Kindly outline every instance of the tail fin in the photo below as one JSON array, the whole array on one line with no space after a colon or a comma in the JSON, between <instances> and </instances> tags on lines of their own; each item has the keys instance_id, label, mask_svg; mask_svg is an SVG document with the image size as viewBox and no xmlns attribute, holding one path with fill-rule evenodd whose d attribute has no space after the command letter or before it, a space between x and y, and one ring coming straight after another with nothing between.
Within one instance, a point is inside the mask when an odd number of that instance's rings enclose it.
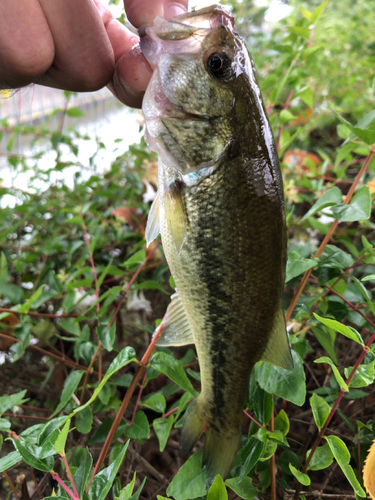
<instances>
[{"instance_id":1,"label":"tail fin","mask_svg":"<svg viewBox=\"0 0 375 500\"><path fill-rule=\"evenodd\" d=\"M218 429L212 426L208 430L206 434L203 452L202 466L206 465L207 481L207 489L210 487L216 476L219 473L224 479L229 472L240 442L241 432L242 433L240 425L235 427Z\"/></svg>"},{"instance_id":2,"label":"tail fin","mask_svg":"<svg viewBox=\"0 0 375 500\"><path fill-rule=\"evenodd\" d=\"M181 434L180 443L181 454L186 457L191 451L201 435L208 421L204 403L202 401L200 395L196 400L192 402L188 410Z\"/></svg>"}]
</instances>

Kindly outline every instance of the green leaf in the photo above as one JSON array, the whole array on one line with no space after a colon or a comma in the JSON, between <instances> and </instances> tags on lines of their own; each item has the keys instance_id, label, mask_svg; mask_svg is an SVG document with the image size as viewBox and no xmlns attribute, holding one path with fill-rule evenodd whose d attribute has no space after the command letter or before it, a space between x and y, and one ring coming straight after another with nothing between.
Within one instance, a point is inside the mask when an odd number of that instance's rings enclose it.
<instances>
[{"instance_id":1,"label":"green leaf","mask_svg":"<svg viewBox=\"0 0 375 500\"><path fill-rule=\"evenodd\" d=\"M240 482L239 477L235 478L230 478L225 481L225 485L235 492L239 497L245 500L251 500L257 497L258 493L259 493L258 489L253 486L252 481L250 477L244 477Z\"/></svg>"},{"instance_id":2,"label":"green leaf","mask_svg":"<svg viewBox=\"0 0 375 500\"><path fill-rule=\"evenodd\" d=\"M312 258L313 259L308 259L301 257L299 253L295 251L288 253L288 259L286 269L286 274L285 283L296 277L300 275L306 271L316 266L318 262L318 259Z\"/></svg>"},{"instance_id":3,"label":"green leaf","mask_svg":"<svg viewBox=\"0 0 375 500\"><path fill-rule=\"evenodd\" d=\"M5 252L1 252L0 263L0 281L8 282L8 266L6 257L4 253Z\"/></svg>"},{"instance_id":4,"label":"green leaf","mask_svg":"<svg viewBox=\"0 0 375 500\"><path fill-rule=\"evenodd\" d=\"M165 398L162 394L158 393L155 393L140 403L140 405L150 409L157 412L164 414L166 407L166 402Z\"/></svg>"},{"instance_id":5,"label":"green leaf","mask_svg":"<svg viewBox=\"0 0 375 500\"><path fill-rule=\"evenodd\" d=\"M309 486L311 483L311 481L308 475L303 473L299 471L290 463L289 466L289 468L294 477L302 484L306 486Z\"/></svg>"},{"instance_id":6,"label":"green leaf","mask_svg":"<svg viewBox=\"0 0 375 500\"><path fill-rule=\"evenodd\" d=\"M86 489L91 473L91 469L93 460L92 457L87 448L86 449L83 458L80 459L80 464L73 477L73 480L77 490L80 499L83 495L83 494Z\"/></svg>"},{"instance_id":7,"label":"green leaf","mask_svg":"<svg viewBox=\"0 0 375 500\"><path fill-rule=\"evenodd\" d=\"M49 457L50 460L46 459L39 459L38 456L37 447L25 441L20 441L17 439L9 438L13 443L16 449L21 456L23 461L28 465L35 468L40 471L49 472L53 469L53 461L52 457Z\"/></svg>"},{"instance_id":8,"label":"green leaf","mask_svg":"<svg viewBox=\"0 0 375 500\"><path fill-rule=\"evenodd\" d=\"M316 448L315 452L312 457L307 470L323 470L329 467L333 461L333 455L330 448L326 442L323 446ZM312 450L309 450L306 455L306 460L310 455Z\"/></svg>"},{"instance_id":9,"label":"green leaf","mask_svg":"<svg viewBox=\"0 0 375 500\"><path fill-rule=\"evenodd\" d=\"M133 492L134 487L136 478L136 472L134 472L133 478L131 482L126 485L120 492L119 495L118 500L129 500ZM118 498L114 499L117 500L117 499Z\"/></svg>"},{"instance_id":10,"label":"green leaf","mask_svg":"<svg viewBox=\"0 0 375 500\"><path fill-rule=\"evenodd\" d=\"M225 485L223 480L221 476L217 475L210 488L209 489L207 496L207 500L228 500L228 497Z\"/></svg>"},{"instance_id":11,"label":"green leaf","mask_svg":"<svg viewBox=\"0 0 375 500\"><path fill-rule=\"evenodd\" d=\"M311 20L314 24L323 12L328 2L328 0L325 0L317 7L316 8L312 14Z\"/></svg>"},{"instance_id":12,"label":"green leaf","mask_svg":"<svg viewBox=\"0 0 375 500\"><path fill-rule=\"evenodd\" d=\"M11 423L5 418L0 418L0 431L6 431L10 429L11 427ZM1 437L0 439L0 451L1 449L1 443L2 445Z\"/></svg>"},{"instance_id":13,"label":"green leaf","mask_svg":"<svg viewBox=\"0 0 375 500\"><path fill-rule=\"evenodd\" d=\"M145 477L142 482L140 486L136 492L128 499L130 500L138 500L139 497L145 484L147 478Z\"/></svg>"},{"instance_id":14,"label":"green leaf","mask_svg":"<svg viewBox=\"0 0 375 500\"><path fill-rule=\"evenodd\" d=\"M144 281L140 283L132 286L132 290L145 289L156 289L164 293L165 294L170 295L158 282L154 281Z\"/></svg>"},{"instance_id":15,"label":"green leaf","mask_svg":"<svg viewBox=\"0 0 375 500\"><path fill-rule=\"evenodd\" d=\"M350 458L350 454L345 444L339 437L330 435L331 436L326 436L326 439L332 452L334 457L348 480L356 494L361 497L366 497L365 493L358 481L351 466L349 464Z\"/></svg>"},{"instance_id":16,"label":"green leaf","mask_svg":"<svg viewBox=\"0 0 375 500\"><path fill-rule=\"evenodd\" d=\"M42 293L43 290L45 285L43 285L38 288L38 290L19 308L19 312L22 313L27 313L31 307L39 298Z\"/></svg>"},{"instance_id":17,"label":"green leaf","mask_svg":"<svg viewBox=\"0 0 375 500\"><path fill-rule=\"evenodd\" d=\"M26 395L27 390L26 389L24 390L19 392L8 396L1 396L0 399L0 416L9 409L20 404L22 404L28 400L29 399L24 399L25 393Z\"/></svg>"},{"instance_id":18,"label":"green leaf","mask_svg":"<svg viewBox=\"0 0 375 500\"><path fill-rule=\"evenodd\" d=\"M70 420L71 419L67 420L59 434L55 442L54 447L56 453L61 455L65 455L65 448L66 442L70 427Z\"/></svg>"},{"instance_id":19,"label":"green leaf","mask_svg":"<svg viewBox=\"0 0 375 500\"><path fill-rule=\"evenodd\" d=\"M135 351L132 347L128 346L121 350L117 357L113 360L106 373L104 377L98 386L95 390L91 398L83 405L75 409L69 416L70 418L90 405L98 396L103 387L106 383L117 371L131 362L136 360L135 355Z\"/></svg>"},{"instance_id":20,"label":"green leaf","mask_svg":"<svg viewBox=\"0 0 375 500\"><path fill-rule=\"evenodd\" d=\"M189 500L206 495L206 471L201 466L203 449L192 455L179 470L172 480L166 491L167 495L174 498L176 500Z\"/></svg>"},{"instance_id":21,"label":"green leaf","mask_svg":"<svg viewBox=\"0 0 375 500\"><path fill-rule=\"evenodd\" d=\"M64 387L61 395L60 402L51 416L51 418L63 409L70 400L73 394L77 388L80 382L82 377L85 372L81 370L77 370L71 372L66 379L64 383Z\"/></svg>"},{"instance_id":22,"label":"green leaf","mask_svg":"<svg viewBox=\"0 0 375 500\"><path fill-rule=\"evenodd\" d=\"M115 338L116 328L116 323L114 322L111 327L107 326L98 326L97 328L97 332L99 339L103 345L106 350L110 352L112 351Z\"/></svg>"},{"instance_id":23,"label":"green leaf","mask_svg":"<svg viewBox=\"0 0 375 500\"><path fill-rule=\"evenodd\" d=\"M280 123L283 124L287 123L290 121L291 121L296 118L289 110L285 109L282 109L279 115Z\"/></svg>"},{"instance_id":24,"label":"green leaf","mask_svg":"<svg viewBox=\"0 0 375 500\"><path fill-rule=\"evenodd\" d=\"M193 387L185 372L180 364L173 356L161 351L157 351L154 355L151 360L151 366L155 369L166 375L167 377L195 397L197 396L197 393Z\"/></svg>"},{"instance_id":25,"label":"green leaf","mask_svg":"<svg viewBox=\"0 0 375 500\"><path fill-rule=\"evenodd\" d=\"M316 338L331 358L337 365L337 359L334 346L335 341L336 337L336 333L332 329L318 326L314 326L312 330Z\"/></svg>"},{"instance_id":26,"label":"green leaf","mask_svg":"<svg viewBox=\"0 0 375 500\"><path fill-rule=\"evenodd\" d=\"M349 204L340 204L332 207L331 210L335 218L341 221L346 222L358 221L365 220L369 218L371 214L371 196L370 191L368 186L364 186L357 191L356 191L354 195Z\"/></svg>"},{"instance_id":27,"label":"green leaf","mask_svg":"<svg viewBox=\"0 0 375 500\"><path fill-rule=\"evenodd\" d=\"M38 445L42 445L49 437L56 430L67 420L67 416L61 416L53 419L46 423L43 427L39 434L37 442ZM59 431L58 431L56 435L57 435Z\"/></svg>"},{"instance_id":28,"label":"green leaf","mask_svg":"<svg viewBox=\"0 0 375 500\"><path fill-rule=\"evenodd\" d=\"M338 204L342 202L342 193L337 187L333 187L325 192L316 202L303 217L301 220L304 220L325 208Z\"/></svg>"},{"instance_id":29,"label":"green leaf","mask_svg":"<svg viewBox=\"0 0 375 500\"><path fill-rule=\"evenodd\" d=\"M126 431L128 437L138 440L147 439L149 438L149 424L146 416L143 411L137 411L134 420L133 424L128 427Z\"/></svg>"},{"instance_id":30,"label":"green leaf","mask_svg":"<svg viewBox=\"0 0 375 500\"><path fill-rule=\"evenodd\" d=\"M265 445L266 444L252 436L251 436L241 451L241 465L240 474L238 478L238 482L242 482L242 481L256 465L263 452Z\"/></svg>"},{"instance_id":31,"label":"green leaf","mask_svg":"<svg viewBox=\"0 0 375 500\"><path fill-rule=\"evenodd\" d=\"M332 320L327 318L323 318L314 313L314 317L319 321L328 327L340 333L346 337L352 340L361 345L364 345L363 339L359 333L354 328L346 326L336 320Z\"/></svg>"},{"instance_id":32,"label":"green leaf","mask_svg":"<svg viewBox=\"0 0 375 500\"><path fill-rule=\"evenodd\" d=\"M165 448L169 435L173 425L174 419L173 415L166 418L162 418L154 419L153 423L154 425L154 430L159 441L160 451L162 452Z\"/></svg>"},{"instance_id":33,"label":"green leaf","mask_svg":"<svg viewBox=\"0 0 375 500\"><path fill-rule=\"evenodd\" d=\"M0 473L1 473L12 467L22 460L22 458L21 454L17 451L14 451L9 453L5 456L0 459Z\"/></svg>"},{"instance_id":34,"label":"green leaf","mask_svg":"<svg viewBox=\"0 0 375 500\"><path fill-rule=\"evenodd\" d=\"M326 245L326 246L319 260L319 267L345 269L351 266L354 262L353 258L350 255L339 248L333 245Z\"/></svg>"},{"instance_id":35,"label":"green leaf","mask_svg":"<svg viewBox=\"0 0 375 500\"><path fill-rule=\"evenodd\" d=\"M65 329L68 332L78 337L79 337L81 332L80 329L78 321L74 319L69 318L67 319L61 319L60 322L61 327Z\"/></svg>"},{"instance_id":36,"label":"green leaf","mask_svg":"<svg viewBox=\"0 0 375 500\"><path fill-rule=\"evenodd\" d=\"M31 323L24 323L21 330L16 333L17 338L21 341L16 344L14 344L10 347L10 351L14 362L21 358L24 353L26 348L29 346L31 338L30 332L31 328Z\"/></svg>"},{"instance_id":37,"label":"green leaf","mask_svg":"<svg viewBox=\"0 0 375 500\"><path fill-rule=\"evenodd\" d=\"M88 406L80 412L76 414L75 425L78 431L83 434L86 434L90 432L92 427L93 421L93 414L91 409L89 405Z\"/></svg>"},{"instance_id":38,"label":"green leaf","mask_svg":"<svg viewBox=\"0 0 375 500\"><path fill-rule=\"evenodd\" d=\"M330 412L330 408L327 402L321 397L314 393L310 399L310 403L312 410L315 423L319 430L322 429L327 419Z\"/></svg>"},{"instance_id":39,"label":"green leaf","mask_svg":"<svg viewBox=\"0 0 375 500\"><path fill-rule=\"evenodd\" d=\"M8 283L2 279L0 279L0 296L3 296L7 298L10 302L14 304L18 304L22 302L24 294L23 289L17 285L11 284L13 283Z\"/></svg>"},{"instance_id":40,"label":"green leaf","mask_svg":"<svg viewBox=\"0 0 375 500\"><path fill-rule=\"evenodd\" d=\"M273 393L282 398L292 402L301 407L304 403L306 395L306 391L305 376L302 361L296 352L292 351L294 366L293 370L288 370L280 368L266 362L261 363L257 372L257 376L259 384L264 390L271 394Z\"/></svg>"},{"instance_id":41,"label":"green leaf","mask_svg":"<svg viewBox=\"0 0 375 500\"><path fill-rule=\"evenodd\" d=\"M375 274L371 274L361 279L361 281L365 282L366 281L371 281L369 280L375 281Z\"/></svg>"},{"instance_id":42,"label":"green leaf","mask_svg":"<svg viewBox=\"0 0 375 500\"><path fill-rule=\"evenodd\" d=\"M130 441L128 440L114 462L104 469L97 474L93 479L90 486L89 490L89 494L90 500L104 500L111 489L114 480L123 460Z\"/></svg>"},{"instance_id":43,"label":"green leaf","mask_svg":"<svg viewBox=\"0 0 375 500\"><path fill-rule=\"evenodd\" d=\"M281 431L284 436L288 434L290 427L290 423L287 415L283 409L282 409L275 418L274 421L274 430L276 430Z\"/></svg>"},{"instance_id":44,"label":"green leaf","mask_svg":"<svg viewBox=\"0 0 375 500\"><path fill-rule=\"evenodd\" d=\"M128 268L135 265L143 263L146 257L146 251L143 249L138 251L128 259L122 264L119 266Z\"/></svg>"},{"instance_id":45,"label":"green leaf","mask_svg":"<svg viewBox=\"0 0 375 500\"><path fill-rule=\"evenodd\" d=\"M294 34L303 38L308 39L309 39L310 34L310 30L307 28L302 27L298 26L289 26L289 31Z\"/></svg>"},{"instance_id":46,"label":"green leaf","mask_svg":"<svg viewBox=\"0 0 375 500\"><path fill-rule=\"evenodd\" d=\"M66 112L66 114L70 117L83 117L84 115L84 114L79 108L75 107L70 107Z\"/></svg>"},{"instance_id":47,"label":"green leaf","mask_svg":"<svg viewBox=\"0 0 375 500\"><path fill-rule=\"evenodd\" d=\"M341 389L348 393L349 389L346 383L339 372L339 371L331 359L325 356L323 356L313 361L316 363L326 363L330 365L333 371L333 373Z\"/></svg>"},{"instance_id":48,"label":"green leaf","mask_svg":"<svg viewBox=\"0 0 375 500\"><path fill-rule=\"evenodd\" d=\"M313 94L310 88L311 87L306 87L303 91L298 94L298 96L308 107L312 108L313 106L313 101L314 99ZM321 47L314 47L315 49L317 48L318 49ZM303 55L306 57L306 54Z\"/></svg>"},{"instance_id":49,"label":"green leaf","mask_svg":"<svg viewBox=\"0 0 375 500\"><path fill-rule=\"evenodd\" d=\"M369 145L372 145L375 141L375 130L372 130L368 128L362 128L359 126L354 126L349 122L346 120L338 113L334 110L332 110L342 123L350 129L354 135L364 142ZM357 125L360 123L359 121Z\"/></svg>"},{"instance_id":50,"label":"green leaf","mask_svg":"<svg viewBox=\"0 0 375 500\"><path fill-rule=\"evenodd\" d=\"M371 363L359 365L357 368L355 373L349 384L349 387L357 388L366 387L373 383L375 375L374 368L374 362ZM354 368L350 366L344 369L345 376L348 378L353 369Z\"/></svg>"}]
</instances>

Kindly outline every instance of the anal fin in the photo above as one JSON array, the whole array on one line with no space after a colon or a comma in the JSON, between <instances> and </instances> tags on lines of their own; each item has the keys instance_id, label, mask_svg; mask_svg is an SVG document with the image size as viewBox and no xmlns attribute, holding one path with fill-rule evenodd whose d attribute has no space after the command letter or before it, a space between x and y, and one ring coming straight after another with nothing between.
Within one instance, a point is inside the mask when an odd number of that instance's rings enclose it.
<instances>
[{"instance_id":1,"label":"anal fin","mask_svg":"<svg viewBox=\"0 0 375 500\"><path fill-rule=\"evenodd\" d=\"M286 328L285 319L281 303L275 315L274 322L271 335L265 351L262 356L261 361L266 361L271 363L278 367L291 370L293 367L293 361L290 350Z\"/></svg>"},{"instance_id":2,"label":"anal fin","mask_svg":"<svg viewBox=\"0 0 375 500\"><path fill-rule=\"evenodd\" d=\"M171 297L171 302L168 307L165 315L163 319L163 331L157 345L162 346L180 346L194 343L193 337L185 310L178 292L176 292Z\"/></svg>"}]
</instances>

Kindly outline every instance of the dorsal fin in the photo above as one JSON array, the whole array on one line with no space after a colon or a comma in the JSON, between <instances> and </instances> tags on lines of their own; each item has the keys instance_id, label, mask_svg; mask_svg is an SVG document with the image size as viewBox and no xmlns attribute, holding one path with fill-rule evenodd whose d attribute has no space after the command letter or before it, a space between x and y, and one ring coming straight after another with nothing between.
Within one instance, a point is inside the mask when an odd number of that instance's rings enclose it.
<instances>
[{"instance_id":1,"label":"dorsal fin","mask_svg":"<svg viewBox=\"0 0 375 500\"><path fill-rule=\"evenodd\" d=\"M168 307L165 315L163 319L164 326L163 331L157 345L162 346L180 346L194 343L193 337L185 311L180 297L177 291L171 297L171 302Z\"/></svg>"},{"instance_id":2,"label":"dorsal fin","mask_svg":"<svg viewBox=\"0 0 375 500\"><path fill-rule=\"evenodd\" d=\"M153 240L157 237L160 232L159 208L159 190L155 197L151 206L147 221L145 233L147 248Z\"/></svg>"},{"instance_id":3,"label":"dorsal fin","mask_svg":"<svg viewBox=\"0 0 375 500\"><path fill-rule=\"evenodd\" d=\"M281 302L276 314L271 335L265 351L262 356L261 361L266 361L285 369L293 369L293 361L289 347L288 338L286 330L285 319L281 304Z\"/></svg>"}]
</instances>

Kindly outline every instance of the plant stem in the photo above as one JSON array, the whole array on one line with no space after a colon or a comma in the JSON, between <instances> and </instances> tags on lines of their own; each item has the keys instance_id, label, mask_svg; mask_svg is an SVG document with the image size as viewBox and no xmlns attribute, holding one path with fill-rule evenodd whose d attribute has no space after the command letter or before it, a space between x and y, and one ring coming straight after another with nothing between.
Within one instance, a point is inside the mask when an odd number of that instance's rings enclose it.
<instances>
[{"instance_id":1,"label":"plant stem","mask_svg":"<svg viewBox=\"0 0 375 500\"><path fill-rule=\"evenodd\" d=\"M64 452L61 455L65 465L68 476L74 491L74 492L78 499L79 498L79 494L78 493L72 477L69 465Z\"/></svg>"},{"instance_id":2,"label":"plant stem","mask_svg":"<svg viewBox=\"0 0 375 500\"><path fill-rule=\"evenodd\" d=\"M56 472L52 471L51 470L51 474L54 480L56 480L61 487L65 490L72 499L73 500L80 500L78 496L77 496L66 486L64 482L59 476Z\"/></svg>"}]
</instances>

